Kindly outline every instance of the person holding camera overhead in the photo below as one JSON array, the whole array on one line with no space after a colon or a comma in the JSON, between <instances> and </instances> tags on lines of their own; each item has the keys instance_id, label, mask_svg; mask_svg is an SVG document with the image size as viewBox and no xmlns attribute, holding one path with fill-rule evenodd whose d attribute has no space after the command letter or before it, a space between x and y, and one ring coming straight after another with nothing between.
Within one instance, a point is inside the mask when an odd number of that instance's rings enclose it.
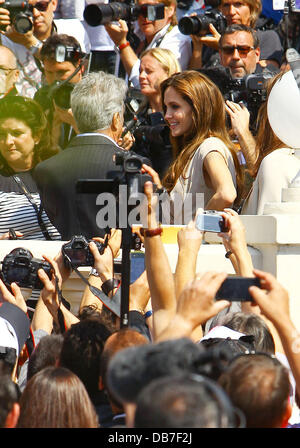
<instances>
[{"instance_id":1,"label":"person holding camera overhead","mask_svg":"<svg viewBox=\"0 0 300 448\"><path fill-rule=\"evenodd\" d=\"M134 133L135 139L135 143L132 149L138 154L146 157L151 160L153 169L158 172L159 176L163 177L172 160L172 152L169 134L169 130L165 121L163 115L160 87L161 82L173 74L181 71L178 61L170 50L159 48L152 48L142 53L140 59L140 74L139 78L141 91L145 98L140 107L137 116L140 124Z\"/></svg>"},{"instance_id":2,"label":"person holding camera overhead","mask_svg":"<svg viewBox=\"0 0 300 448\"><path fill-rule=\"evenodd\" d=\"M176 0L138 0L136 5L156 5L162 2L165 6L164 11L164 18L152 21L140 14L137 20L140 41L137 50L133 49L127 39L128 29L127 22L119 19L118 24L109 24L105 25L107 31L120 53L120 57L130 81L134 87L139 87L139 68L140 64L139 55L144 51L148 49L158 47L168 49L172 51L179 62L183 71L187 68L192 53L191 40L189 36L185 36L179 32L177 24L176 11Z\"/></svg>"},{"instance_id":3,"label":"person holding camera overhead","mask_svg":"<svg viewBox=\"0 0 300 448\"><path fill-rule=\"evenodd\" d=\"M256 28L257 22L262 10L262 5L260 0L221 0L218 9L223 14L227 26L238 24L246 25L252 28L256 29L261 49L259 64L263 67L271 65L278 69L280 68L283 55L283 50L279 36L275 30L263 30ZM189 69L195 69L207 68L219 65L218 44L223 30L217 30L215 26L210 23L209 28L210 35L205 31L192 35L193 45L193 53L190 62Z\"/></svg>"},{"instance_id":4,"label":"person holding camera overhead","mask_svg":"<svg viewBox=\"0 0 300 448\"><path fill-rule=\"evenodd\" d=\"M54 13L56 9L58 0L28 0L27 2L20 0L13 7L3 0L0 0L0 10L1 44L9 48L13 51L17 58L20 69L20 76L17 86L19 93L24 96L33 98L36 91L41 87L42 77L42 68L39 59L39 52L43 43L50 35L62 32L74 36L80 44L83 52L90 52L90 43L87 32L79 19L54 19Z\"/></svg>"},{"instance_id":5,"label":"person holding camera overhead","mask_svg":"<svg viewBox=\"0 0 300 448\"><path fill-rule=\"evenodd\" d=\"M168 170L162 182L174 203L180 201L188 206L185 210L185 225L196 216L196 204L189 205L188 200L190 195L203 194L204 200L203 208L213 210L222 210L227 207L232 207L242 185L242 174L235 150L227 131L225 123L225 104L221 93L217 86L206 76L196 71L187 71L173 75L161 83L164 117L169 126L175 159ZM161 183L157 175L151 168L144 167L152 176L154 182L160 187ZM180 212L182 218L182 210L178 210L178 216L171 212L171 221L174 223L178 222Z\"/></svg>"}]
</instances>

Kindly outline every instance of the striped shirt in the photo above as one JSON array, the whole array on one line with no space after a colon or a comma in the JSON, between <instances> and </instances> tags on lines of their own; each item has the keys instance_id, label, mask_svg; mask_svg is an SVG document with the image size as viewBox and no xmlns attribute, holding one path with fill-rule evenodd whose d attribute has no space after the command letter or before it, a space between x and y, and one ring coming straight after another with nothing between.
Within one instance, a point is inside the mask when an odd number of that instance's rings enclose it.
<instances>
[{"instance_id":1,"label":"striped shirt","mask_svg":"<svg viewBox=\"0 0 300 448\"><path fill-rule=\"evenodd\" d=\"M16 231L22 232L23 236L20 240L20 248L22 239L31 240L44 240L46 239L39 225L37 214L33 206L13 178L0 175L0 234L4 234L11 228ZM18 174L18 177L21 178L37 207L40 208L40 197L30 171ZM55 227L51 223L44 210L42 214L42 219L52 240L61 240L61 236ZM40 291L33 290L30 299L30 305L37 301L39 297Z\"/></svg>"}]
</instances>

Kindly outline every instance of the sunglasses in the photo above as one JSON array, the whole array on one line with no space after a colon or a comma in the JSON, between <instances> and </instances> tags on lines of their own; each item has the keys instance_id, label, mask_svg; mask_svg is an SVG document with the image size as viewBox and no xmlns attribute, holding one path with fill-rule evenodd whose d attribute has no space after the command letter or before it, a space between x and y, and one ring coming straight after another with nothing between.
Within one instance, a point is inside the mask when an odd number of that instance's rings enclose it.
<instances>
[{"instance_id":1,"label":"sunglasses","mask_svg":"<svg viewBox=\"0 0 300 448\"><path fill-rule=\"evenodd\" d=\"M229 55L233 54L236 49L241 57L246 57L250 51L254 50L256 48L252 46L242 45L238 45L236 46L225 46L221 47L221 51L226 54Z\"/></svg>"},{"instance_id":2,"label":"sunglasses","mask_svg":"<svg viewBox=\"0 0 300 448\"><path fill-rule=\"evenodd\" d=\"M50 1L50 0L48 1L39 1L34 5L32 5L32 8L34 8L42 12L46 11L48 8Z\"/></svg>"}]
</instances>

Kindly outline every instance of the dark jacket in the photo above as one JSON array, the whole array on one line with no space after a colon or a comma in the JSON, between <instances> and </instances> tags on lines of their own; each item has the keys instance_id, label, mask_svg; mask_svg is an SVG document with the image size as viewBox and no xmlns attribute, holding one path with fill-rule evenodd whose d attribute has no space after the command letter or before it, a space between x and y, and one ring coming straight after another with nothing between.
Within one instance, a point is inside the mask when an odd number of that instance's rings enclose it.
<instances>
[{"instance_id":1,"label":"dark jacket","mask_svg":"<svg viewBox=\"0 0 300 448\"><path fill-rule=\"evenodd\" d=\"M37 165L34 171L34 178L37 184L43 205L51 221L61 234L63 240L68 240L74 235L83 235L89 238L96 236L104 236L104 230L98 227L96 222L97 212L101 209L96 203L97 194L76 194L76 184L79 179L113 179L120 171L120 167L116 166L112 157L120 149L107 138L96 133L94 134L76 136L65 150Z\"/></svg>"}]
</instances>

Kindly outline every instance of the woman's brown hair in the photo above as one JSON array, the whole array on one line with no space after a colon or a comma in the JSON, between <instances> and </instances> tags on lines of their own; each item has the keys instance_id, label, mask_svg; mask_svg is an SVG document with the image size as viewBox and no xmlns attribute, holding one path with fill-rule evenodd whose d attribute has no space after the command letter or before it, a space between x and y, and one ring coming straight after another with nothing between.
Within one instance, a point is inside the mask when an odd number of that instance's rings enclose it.
<instances>
[{"instance_id":1,"label":"woman's brown hair","mask_svg":"<svg viewBox=\"0 0 300 448\"><path fill-rule=\"evenodd\" d=\"M192 125L189 131L185 135L178 137L170 137L173 150L173 162L169 168L163 180L164 185L168 191L172 190L177 181L180 176L185 176L185 172L192 157L202 142L207 138L212 137L216 137L223 141L230 151L233 158L236 172L237 184L240 188L242 185L242 174L235 148L230 138L226 126L225 113L225 105L223 97L219 89L208 77L201 73L196 71L191 70L175 74L161 83L161 91L164 113L166 110L164 99L164 94L169 87L174 88L179 95L189 104L192 110Z\"/></svg>"},{"instance_id":2,"label":"woman's brown hair","mask_svg":"<svg viewBox=\"0 0 300 448\"><path fill-rule=\"evenodd\" d=\"M267 112L267 105L269 96L272 89L276 82L283 76L284 72L280 72L272 78L268 80L266 85L267 95L266 100L261 106L257 118L257 123L259 123L259 126L256 138L256 153L259 155L254 166L250 173L254 178L256 177L258 170L263 159L269 154L275 150L286 146L275 134L270 125Z\"/></svg>"},{"instance_id":3,"label":"woman's brown hair","mask_svg":"<svg viewBox=\"0 0 300 448\"><path fill-rule=\"evenodd\" d=\"M33 99L21 96L7 96L0 100L0 120L11 118L17 119L27 125L31 129L32 137L38 137L39 141L34 147L33 168L40 162L56 154L58 151L50 146L50 137L49 124L41 106L35 101ZM0 155L0 169L5 172L8 168L5 160Z\"/></svg>"},{"instance_id":4,"label":"woman's brown hair","mask_svg":"<svg viewBox=\"0 0 300 448\"><path fill-rule=\"evenodd\" d=\"M18 422L17 427L22 428L95 428L99 427L97 415L95 409L83 384L77 375L65 368L52 366L43 369L34 375L28 382L22 394L20 401L20 416Z\"/></svg>"}]
</instances>

